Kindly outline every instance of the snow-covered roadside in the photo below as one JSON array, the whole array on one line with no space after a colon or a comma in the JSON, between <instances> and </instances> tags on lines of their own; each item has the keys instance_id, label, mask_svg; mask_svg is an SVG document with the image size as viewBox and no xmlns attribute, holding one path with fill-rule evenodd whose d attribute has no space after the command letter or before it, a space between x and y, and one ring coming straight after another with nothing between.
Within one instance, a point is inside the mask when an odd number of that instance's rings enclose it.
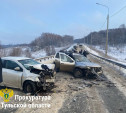
<instances>
[{"instance_id":1,"label":"snow-covered roadside","mask_svg":"<svg viewBox=\"0 0 126 113\"><path fill-rule=\"evenodd\" d=\"M0 54L2 54L2 58L4 56L10 56L10 55L14 48L20 48L21 50L21 55L19 56L23 57L26 57L26 53L28 49L30 53L32 58L39 58L47 56L46 53L45 49L43 49L36 51L35 52L31 51L31 48L27 46L23 46L21 47L15 47L5 48L0 50ZM58 52L63 49L67 47L68 46L64 47L55 47L55 51Z\"/></svg>"},{"instance_id":2,"label":"snow-covered roadside","mask_svg":"<svg viewBox=\"0 0 126 113\"><path fill-rule=\"evenodd\" d=\"M95 55L100 56L97 52L89 48L88 46L84 45L84 48L91 53Z\"/></svg>"},{"instance_id":3,"label":"snow-covered roadside","mask_svg":"<svg viewBox=\"0 0 126 113\"><path fill-rule=\"evenodd\" d=\"M85 49L89 51L90 52L95 55L100 56L98 53L98 52L95 51L91 49L86 45L84 45ZM118 69L125 74L122 75L126 76L126 69L122 68L119 68L119 67L115 65L114 67L117 69ZM125 62L120 60L109 59L112 61L117 62L123 65L126 65L126 60ZM100 51L105 52L103 50ZM97 47L94 49L99 48ZM110 65L109 62L108 64ZM96 49L98 50L100 49ZM126 50L126 49L125 48L125 50ZM124 55L125 55L125 54L124 53ZM103 56L101 56L101 57L102 57Z\"/></svg>"},{"instance_id":4,"label":"snow-covered roadside","mask_svg":"<svg viewBox=\"0 0 126 113\"><path fill-rule=\"evenodd\" d=\"M31 53L32 57L35 58L39 58L47 56L46 55L46 53L43 49L38 51L32 52Z\"/></svg>"},{"instance_id":5,"label":"snow-covered roadside","mask_svg":"<svg viewBox=\"0 0 126 113\"><path fill-rule=\"evenodd\" d=\"M122 46L118 47L113 47L109 46L108 51L108 55L114 58L118 59L118 60L126 63L126 45L123 46L121 47ZM94 48L104 53L106 51L104 50L103 49L101 46L94 46Z\"/></svg>"},{"instance_id":6,"label":"snow-covered roadside","mask_svg":"<svg viewBox=\"0 0 126 113\"><path fill-rule=\"evenodd\" d=\"M100 56L99 53L91 49L86 45L84 45L85 49L91 53L95 55ZM110 60L120 63L126 65L126 61L124 60L119 60L121 59L115 60L111 58ZM98 50L101 51L98 49L97 48L99 47L97 46L93 47ZM116 57L112 56L112 57L117 59L119 57ZM103 50L101 50L102 52L106 52ZM125 53L124 55L126 55ZM102 56L101 55L101 57L102 57Z\"/></svg>"},{"instance_id":7,"label":"snow-covered roadside","mask_svg":"<svg viewBox=\"0 0 126 113\"><path fill-rule=\"evenodd\" d=\"M20 56L23 57L25 57L27 55L25 54L28 49L30 53L31 51L31 50L28 46L24 46L22 47L12 47L0 49L0 52L1 56L0 54L1 57L5 56L3 57L11 56L11 54L14 50L14 48L20 48L21 49L20 53L21 52Z\"/></svg>"}]
</instances>

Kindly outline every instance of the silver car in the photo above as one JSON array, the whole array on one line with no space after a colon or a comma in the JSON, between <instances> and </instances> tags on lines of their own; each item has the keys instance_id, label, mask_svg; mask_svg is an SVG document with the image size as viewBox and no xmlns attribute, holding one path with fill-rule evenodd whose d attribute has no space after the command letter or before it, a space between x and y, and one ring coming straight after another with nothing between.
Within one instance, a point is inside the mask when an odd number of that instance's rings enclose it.
<instances>
[{"instance_id":1,"label":"silver car","mask_svg":"<svg viewBox=\"0 0 126 113\"><path fill-rule=\"evenodd\" d=\"M20 88L22 90L27 93L35 93L37 90L37 88L42 87L46 90L46 89L50 84L54 84L55 79L54 78L53 71L54 67L50 67L51 69L47 68L48 67L50 66L40 64L40 63L32 59L23 57L3 57L2 60L2 73L3 81L0 85L10 87L16 88ZM47 69L45 69L46 67Z\"/></svg>"}]
</instances>

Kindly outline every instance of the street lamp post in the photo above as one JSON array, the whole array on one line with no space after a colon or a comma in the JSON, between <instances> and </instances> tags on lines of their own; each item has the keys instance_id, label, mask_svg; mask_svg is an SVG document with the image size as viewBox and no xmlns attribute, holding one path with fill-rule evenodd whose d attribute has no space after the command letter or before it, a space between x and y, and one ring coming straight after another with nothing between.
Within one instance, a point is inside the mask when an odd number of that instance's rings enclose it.
<instances>
[{"instance_id":1,"label":"street lamp post","mask_svg":"<svg viewBox=\"0 0 126 113\"><path fill-rule=\"evenodd\" d=\"M106 43L106 49L105 54L107 57L108 47L108 34L109 22L109 7L105 5L98 3L95 4L100 5L107 8L108 9L107 20L107 30Z\"/></svg>"}]
</instances>

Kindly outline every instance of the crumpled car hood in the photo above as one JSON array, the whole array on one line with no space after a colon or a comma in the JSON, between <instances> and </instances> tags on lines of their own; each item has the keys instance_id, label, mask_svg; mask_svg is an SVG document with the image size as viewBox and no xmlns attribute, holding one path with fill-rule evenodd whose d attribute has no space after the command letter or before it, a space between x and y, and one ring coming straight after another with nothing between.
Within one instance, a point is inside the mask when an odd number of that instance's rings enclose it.
<instances>
[{"instance_id":1,"label":"crumpled car hood","mask_svg":"<svg viewBox=\"0 0 126 113\"><path fill-rule=\"evenodd\" d=\"M74 64L78 67L102 67L100 65L90 62L77 62Z\"/></svg>"},{"instance_id":2,"label":"crumpled car hood","mask_svg":"<svg viewBox=\"0 0 126 113\"><path fill-rule=\"evenodd\" d=\"M34 67L36 69L40 70L44 70L41 66L42 64L33 65L27 64L26 65ZM45 64L43 65L47 65L48 68L54 70L55 66L54 64Z\"/></svg>"}]
</instances>

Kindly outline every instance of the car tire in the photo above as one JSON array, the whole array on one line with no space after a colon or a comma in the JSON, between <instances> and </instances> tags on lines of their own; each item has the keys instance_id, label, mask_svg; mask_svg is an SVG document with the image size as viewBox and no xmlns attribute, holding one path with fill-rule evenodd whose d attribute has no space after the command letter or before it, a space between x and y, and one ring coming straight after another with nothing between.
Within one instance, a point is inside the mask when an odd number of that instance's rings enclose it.
<instances>
[{"instance_id":1,"label":"car tire","mask_svg":"<svg viewBox=\"0 0 126 113\"><path fill-rule=\"evenodd\" d=\"M60 70L60 69L55 67L54 71L55 69L55 72L59 72Z\"/></svg>"},{"instance_id":2,"label":"car tire","mask_svg":"<svg viewBox=\"0 0 126 113\"><path fill-rule=\"evenodd\" d=\"M75 78L79 78L83 77L83 71L81 69L77 68L74 70L74 76Z\"/></svg>"},{"instance_id":3,"label":"car tire","mask_svg":"<svg viewBox=\"0 0 126 113\"><path fill-rule=\"evenodd\" d=\"M36 84L35 83L31 81L27 81L24 85L24 88L23 89L25 93L28 93L35 94L37 90Z\"/></svg>"}]
</instances>

